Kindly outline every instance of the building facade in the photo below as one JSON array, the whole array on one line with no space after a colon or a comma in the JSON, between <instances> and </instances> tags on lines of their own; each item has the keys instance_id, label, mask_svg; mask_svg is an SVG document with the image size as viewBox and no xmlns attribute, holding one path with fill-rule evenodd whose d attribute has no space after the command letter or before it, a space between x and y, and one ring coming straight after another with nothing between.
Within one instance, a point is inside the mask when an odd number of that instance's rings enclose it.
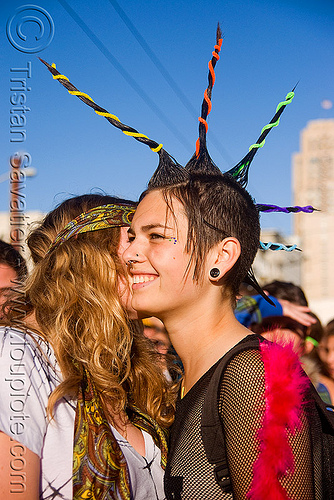
<instances>
[{"instance_id":1,"label":"building facade","mask_svg":"<svg viewBox=\"0 0 334 500\"><path fill-rule=\"evenodd\" d=\"M300 152L293 155L293 182L294 204L302 206L311 205L320 211L309 215L299 214L294 215L294 233L298 236L303 252L301 262L301 285L304 290L312 309L326 322L334 317L334 119L320 119L308 122L306 127L301 133Z\"/></svg>"}]
</instances>

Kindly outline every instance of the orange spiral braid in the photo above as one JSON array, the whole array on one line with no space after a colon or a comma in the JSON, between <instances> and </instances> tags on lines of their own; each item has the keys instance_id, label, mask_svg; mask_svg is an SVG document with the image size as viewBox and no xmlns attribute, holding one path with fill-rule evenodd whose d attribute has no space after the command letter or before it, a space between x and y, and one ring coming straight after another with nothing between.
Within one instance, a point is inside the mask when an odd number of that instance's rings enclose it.
<instances>
[{"instance_id":1,"label":"orange spiral braid","mask_svg":"<svg viewBox=\"0 0 334 500\"><path fill-rule=\"evenodd\" d=\"M199 137L196 142L196 156L198 159L200 149L201 139L205 130L205 135L208 130L208 124L206 120L207 117L211 111L212 107L211 97L212 91L213 86L215 82L215 75L214 68L216 63L219 59L219 52L220 52L223 40L221 37L221 31L218 23L217 32L217 42L212 53L212 59L208 62L209 72L208 78L209 84L207 88L204 92L204 99L202 105L202 112L199 118L200 126L200 132ZM206 128L202 130L201 134L201 124Z\"/></svg>"}]
</instances>

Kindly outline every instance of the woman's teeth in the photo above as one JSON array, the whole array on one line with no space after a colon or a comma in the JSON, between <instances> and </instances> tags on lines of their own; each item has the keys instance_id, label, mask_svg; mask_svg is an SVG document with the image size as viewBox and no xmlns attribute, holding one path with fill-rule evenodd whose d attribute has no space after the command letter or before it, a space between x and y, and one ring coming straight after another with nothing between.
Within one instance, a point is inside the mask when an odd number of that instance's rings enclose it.
<instances>
[{"instance_id":1,"label":"woman's teeth","mask_svg":"<svg viewBox=\"0 0 334 500\"><path fill-rule=\"evenodd\" d=\"M138 275L134 275L133 278L133 283L135 284L139 283L143 283L147 282L152 281L157 278L156 277L156 276Z\"/></svg>"}]
</instances>

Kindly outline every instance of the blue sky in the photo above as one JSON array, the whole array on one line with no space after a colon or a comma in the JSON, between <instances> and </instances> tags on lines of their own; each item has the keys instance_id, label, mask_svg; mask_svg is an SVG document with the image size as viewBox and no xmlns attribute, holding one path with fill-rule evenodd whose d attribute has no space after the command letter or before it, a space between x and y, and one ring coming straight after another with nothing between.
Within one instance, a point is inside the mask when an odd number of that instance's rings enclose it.
<instances>
[{"instance_id":1,"label":"blue sky","mask_svg":"<svg viewBox=\"0 0 334 500\"><path fill-rule=\"evenodd\" d=\"M55 82L36 56L57 64L57 69L68 77L72 83L120 119L158 142L183 165L193 153L198 132L198 116L204 90L207 84L207 64L214 46L216 23L220 22L224 36L221 58L216 67L216 82L213 93L213 107L209 119L208 147L212 158L223 171L236 164L256 140L262 128L273 116L276 106L299 80L294 100L283 113L280 125L269 134L264 148L258 152L253 162L248 189L258 202L288 205L292 202L291 183L291 155L299 149L299 134L309 120L334 117L334 111L321 109L320 103L325 99L334 100L334 6L331 0L274 0L270 2L262 0L172 1L148 0L144 2L118 0L119 5L194 107L191 113L169 86L114 8L112 0L79 1L65 0L41 0L34 5L46 10L54 22L54 36L50 44L39 53L23 53L9 43L6 33L6 23L25 2L14 0L1 2L1 98L0 143L1 165L0 174L6 171L10 155L19 150L28 152L38 173L35 178L27 179L25 191L27 209L47 211L69 196L101 189L110 194L137 199L158 164L158 156L147 147L121 133ZM27 83L31 90L26 92L26 140L22 143L10 143L11 89L12 69L26 67L31 62L32 75ZM122 65L133 80L133 86L106 57L68 13L69 8L73 10L98 39L111 59ZM290 232L290 215L262 215L262 225ZM0 184L0 211L8 208L8 181ZM37 23L25 22L24 31L28 39L37 34ZM149 96L151 104L134 89L136 85Z\"/></svg>"}]
</instances>

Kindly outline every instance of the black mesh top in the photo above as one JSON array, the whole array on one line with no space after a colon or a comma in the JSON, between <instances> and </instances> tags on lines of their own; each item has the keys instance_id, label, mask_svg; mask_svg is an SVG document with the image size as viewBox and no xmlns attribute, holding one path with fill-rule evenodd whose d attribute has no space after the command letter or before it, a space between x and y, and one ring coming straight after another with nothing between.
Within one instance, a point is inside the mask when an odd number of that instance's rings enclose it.
<instances>
[{"instance_id":1,"label":"black mesh top","mask_svg":"<svg viewBox=\"0 0 334 500\"><path fill-rule=\"evenodd\" d=\"M251 483L253 474L253 465L258 455L258 444L256 434L261 425L264 409L264 368L260 351L253 347L238 353L229 363L222 378L218 407L224 430L227 457L233 493L223 492L215 481L213 466L207 460L201 435L201 420L204 400L209 383L221 359L205 373L177 405L176 419L172 429L168 462L165 475L165 488L167 500L194 500L245 499ZM280 481L287 493L288 498L295 500L313 500L313 468L310 435L305 414L302 414L303 427L292 435L288 432L288 437L294 455L295 469L293 473L287 473ZM241 342L247 342L248 337Z\"/></svg>"}]
</instances>

